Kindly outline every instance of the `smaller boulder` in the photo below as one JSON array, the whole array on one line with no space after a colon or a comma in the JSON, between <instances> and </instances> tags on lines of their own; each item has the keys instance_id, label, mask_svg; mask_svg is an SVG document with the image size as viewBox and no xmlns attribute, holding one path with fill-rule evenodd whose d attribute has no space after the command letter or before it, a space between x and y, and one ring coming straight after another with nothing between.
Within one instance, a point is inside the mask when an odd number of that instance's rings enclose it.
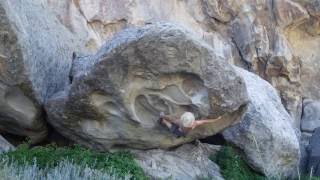
<instances>
[{"instance_id":1,"label":"smaller boulder","mask_svg":"<svg viewBox=\"0 0 320 180\"><path fill-rule=\"evenodd\" d=\"M11 144L4 138L0 135L0 154L6 152L11 151L15 149L15 147Z\"/></svg>"},{"instance_id":2,"label":"smaller boulder","mask_svg":"<svg viewBox=\"0 0 320 180\"><path fill-rule=\"evenodd\" d=\"M303 115L301 121L301 131L306 132L313 132L316 128L320 127L320 101L304 100L303 105Z\"/></svg>"},{"instance_id":3,"label":"smaller boulder","mask_svg":"<svg viewBox=\"0 0 320 180\"><path fill-rule=\"evenodd\" d=\"M218 180L222 180L223 178L220 173L220 169L214 162L209 159L209 156L215 153L219 150L219 146L217 146L206 144L201 144L201 143L197 145L186 144L172 151L168 151L157 149L156 150L142 151L137 150L133 151L137 159L136 160L143 169L144 169L145 173L153 179L172 179L176 180L195 179L208 178Z\"/></svg>"},{"instance_id":4,"label":"smaller boulder","mask_svg":"<svg viewBox=\"0 0 320 180\"><path fill-rule=\"evenodd\" d=\"M299 167L301 175L302 174L308 174L308 167L307 169L308 163L308 152L307 150L309 145L309 141L312 135L311 133L307 133L303 132L301 133L300 142L300 147L301 155Z\"/></svg>"},{"instance_id":5,"label":"smaller boulder","mask_svg":"<svg viewBox=\"0 0 320 180\"><path fill-rule=\"evenodd\" d=\"M309 142L309 145L307 149L308 153L308 172L310 173L314 176L320 176L320 128L316 128Z\"/></svg>"},{"instance_id":6,"label":"smaller boulder","mask_svg":"<svg viewBox=\"0 0 320 180\"><path fill-rule=\"evenodd\" d=\"M237 68L238 73L242 75L247 86L247 89L250 101L248 109L239 123L227 129L223 132L223 136L227 141L231 142L242 149L250 166L255 169L263 173L269 177L285 177L293 175L296 173L296 169L299 163L300 155L299 141L293 124L293 120L282 105L281 100L275 89L267 82L250 72Z\"/></svg>"}]
</instances>

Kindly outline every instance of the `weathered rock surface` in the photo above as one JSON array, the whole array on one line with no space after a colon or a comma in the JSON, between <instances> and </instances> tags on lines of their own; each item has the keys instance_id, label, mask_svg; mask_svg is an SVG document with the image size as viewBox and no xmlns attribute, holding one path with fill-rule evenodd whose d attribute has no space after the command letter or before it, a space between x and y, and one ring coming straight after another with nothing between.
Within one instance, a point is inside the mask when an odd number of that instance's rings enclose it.
<instances>
[{"instance_id":1,"label":"weathered rock surface","mask_svg":"<svg viewBox=\"0 0 320 180\"><path fill-rule=\"evenodd\" d=\"M285 28L291 25L296 26L297 26L305 22L305 20L309 19L309 15L306 9L304 9L302 5L298 3L291 0L275 0L277 1L272 1L274 2L273 7L275 13L275 17L277 22L280 27Z\"/></svg>"},{"instance_id":2,"label":"weathered rock surface","mask_svg":"<svg viewBox=\"0 0 320 180\"><path fill-rule=\"evenodd\" d=\"M11 144L4 138L0 135L0 154L4 152L6 152L11 151L15 149L15 147Z\"/></svg>"},{"instance_id":3,"label":"weathered rock surface","mask_svg":"<svg viewBox=\"0 0 320 180\"><path fill-rule=\"evenodd\" d=\"M174 0L165 2L161 0L133 0L83 0L73 1L65 0L57 1L47 0L49 5L48 7L55 11L60 21L72 32L85 40L86 47L94 51L100 48L106 39L110 39L118 32L125 28L133 26L142 26L148 23L163 21L179 22L192 28L198 32L207 32L202 29L201 24L205 21L206 17L202 11L202 2L198 0L190 0L186 1Z\"/></svg>"},{"instance_id":4,"label":"weathered rock surface","mask_svg":"<svg viewBox=\"0 0 320 180\"><path fill-rule=\"evenodd\" d=\"M173 180L198 179L205 178L217 180L223 180L223 177L221 176L219 167L213 162L209 158L209 156L214 154L219 148L216 146L205 144L194 145L186 144L176 149L169 151L160 150L160 149L145 151L131 151L135 156L138 163L144 169L145 173L153 179L175 179Z\"/></svg>"},{"instance_id":5,"label":"weathered rock surface","mask_svg":"<svg viewBox=\"0 0 320 180\"><path fill-rule=\"evenodd\" d=\"M283 106L279 97L275 89L270 84L253 74L237 67L237 72L243 77L247 87L250 102L241 122L227 129L223 133L225 139L235 144L243 150L250 165L264 174L272 177L279 176L288 176L296 172L300 159L299 142L295 130L292 119Z\"/></svg>"},{"instance_id":6,"label":"weathered rock surface","mask_svg":"<svg viewBox=\"0 0 320 180\"><path fill-rule=\"evenodd\" d=\"M309 19L307 19L296 28L292 29L291 28L287 29L285 33L291 46L292 50L296 56L300 57L301 61L301 79L302 91L303 97L316 100L320 100L320 88L318 84L320 83L320 74L319 70L320 66L319 59L320 59L320 55L318 50L320 46L320 0L311 0L307 1L301 0L296 0L297 4L298 3L306 9L309 15Z\"/></svg>"},{"instance_id":7,"label":"weathered rock surface","mask_svg":"<svg viewBox=\"0 0 320 180\"><path fill-rule=\"evenodd\" d=\"M123 146L146 149L151 148L167 148L215 134L239 120L245 109L248 101L244 82L231 65L220 59L216 52L204 42L195 37L195 35L181 27L170 24L158 23L141 28L124 30L112 40L102 47L96 55L75 61L73 72L73 81L70 88L57 94L47 102L46 108L50 123L63 135L89 147L101 150L105 150L112 147ZM167 114L177 114L187 111L192 111L199 118L211 118L222 116L221 120L195 129L186 138L177 138L157 123L161 110Z\"/></svg>"},{"instance_id":8,"label":"weathered rock surface","mask_svg":"<svg viewBox=\"0 0 320 180\"><path fill-rule=\"evenodd\" d=\"M270 12L274 8L277 15L275 16L280 20L284 27L295 22L291 22L294 18L285 13L293 14L294 9L290 8L290 5L294 2L284 1L275 1L274 6L270 6L270 2L265 1L258 4L251 4L249 3L243 6L237 17L232 21L230 27L235 44L238 49L244 63L249 71L255 72L258 75L269 82L278 90L283 103L290 114L296 121L297 128L299 125L301 114L301 101L300 64L300 59L293 54L289 44L282 32L274 20L274 16Z\"/></svg>"},{"instance_id":9,"label":"weathered rock surface","mask_svg":"<svg viewBox=\"0 0 320 180\"><path fill-rule=\"evenodd\" d=\"M139 27L149 23L162 22L170 22L179 24L187 27L198 33L199 38L203 39L212 46L218 49L223 56L229 56L227 60L232 60L237 59L237 52L232 52L233 48L229 38L227 38L219 33L211 31L218 28L216 26L220 26L218 21L229 21L236 15L241 2L233 0L216 1L210 0L189 0L185 1L177 0L166 1L158 0L102 0L82 0L74 1L64 0L56 1L48 0L48 7L55 12L61 23L65 25L71 32L84 41L85 47L93 52L95 52L102 46L106 39L111 39L115 34L124 29L130 27ZM227 32L225 29L220 32Z\"/></svg>"},{"instance_id":10,"label":"weathered rock surface","mask_svg":"<svg viewBox=\"0 0 320 180\"><path fill-rule=\"evenodd\" d=\"M312 136L310 139L309 145L307 149L308 153L308 172L313 174L315 176L320 176L320 128L317 128L312 135Z\"/></svg>"},{"instance_id":11,"label":"weathered rock surface","mask_svg":"<svg viewBox=\"0 0 320 180\"><path fill-rule=\"evenodd\" d=\"M316 128L320 127L320 103L319 101L305 100L304 99L303 106L303 114L301 122L301 131L306 132L312 133Z\"/></svg>"}]
</instances>

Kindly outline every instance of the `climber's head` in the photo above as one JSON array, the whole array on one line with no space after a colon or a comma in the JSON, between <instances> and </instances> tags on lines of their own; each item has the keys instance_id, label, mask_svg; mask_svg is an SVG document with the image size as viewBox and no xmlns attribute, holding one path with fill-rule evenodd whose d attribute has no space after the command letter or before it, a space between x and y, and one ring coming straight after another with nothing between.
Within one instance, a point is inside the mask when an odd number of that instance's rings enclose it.
<instances>
[{"instance_id":1,"label":"climber's head","mask_svg":"<svg viewBox=\"0 0 320 180\"><path fill-rule=\"evenodd\" d=\"M190 128L192 127L194 122L195 122L195 117L193 113L189 112L186 112L182 114L180 118L182 126L186 128Z\"/></svg>"}]
</instances>

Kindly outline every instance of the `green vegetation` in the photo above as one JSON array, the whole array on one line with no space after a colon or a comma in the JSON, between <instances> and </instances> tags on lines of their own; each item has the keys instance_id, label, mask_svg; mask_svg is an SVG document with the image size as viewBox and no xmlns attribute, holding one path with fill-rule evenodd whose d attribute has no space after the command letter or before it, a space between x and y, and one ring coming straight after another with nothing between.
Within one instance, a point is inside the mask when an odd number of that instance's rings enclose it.
<instances>
[{"instance_id":1,"label":"green vegetation","mask_svg":"<svg viewBox=\"0 0 320 180\"><path fill-rule=\"evenodd\" d=\"M3 180L117 180L119 179L128 180L132 177L127 175L123 178L120 178L112 173L105 172L94 169L77 165L71 162L67 161L61 161L57 166L49 168L50 167L44 168L39 168L35 162L31 165L26 164L20 165L12 163L5 159L0 160L1 165L0 172L0 179Z\"/></svg>"},{"instance_id":2,"label":"green vegetation","mask_svg":"<svg viewBox=\"0 0 320 180\"><path fill-rule=\"evenodd\" d=\"M267 178L259 174L251 169L246 163L243 158L237 152L232 146L225 146L215 155L209 158L219 165L222 174L226 180L263 180L267 179Z\"/></svg>"},{"instance_id":3,"label":"green vegetation","mask_svg":"<svg viewBox=\"0 0 320 180\"><path fill-rule=\"evenodd\" d=\"M143 171L134 160L133 156L128 152L103 153L97 152L77 146L68 148L66 147L61 148L51 145L43 147L36 147L31 149L26 145L20 145L16 151L9 152L1 155L0 158L7 160L9 165L13 164L21 166L31 166L35 164L39 169L52 169L62 164L60 163L66 161L70 162L78 167L82 167L83 169L88 168L101 171L102 172L111 173L117 177L122 178L130 177L130 179L147 179ZM0 164L6 164L5 162Z\"/></svg>"}]
</instances>

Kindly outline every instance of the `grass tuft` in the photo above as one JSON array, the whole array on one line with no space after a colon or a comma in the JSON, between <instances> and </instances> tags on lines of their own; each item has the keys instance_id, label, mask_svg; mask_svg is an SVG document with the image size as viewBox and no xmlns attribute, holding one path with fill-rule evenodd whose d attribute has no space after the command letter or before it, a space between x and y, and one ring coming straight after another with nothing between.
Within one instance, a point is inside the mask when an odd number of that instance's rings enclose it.
<instances>
[{"instance_id":1,"label":"grass tuft","mask_svg":"<svg viewBox=\"0 0 320 180\"><path fill-rule=\"evenodd\" d=\"M218 153L213 156L209 158L218 164L221 170L221 172L225 179L230 180L266 180L267 178L261 175L254 171L248 166L244 160L237 152L232 146L224 146Z\"/></svg>"},{"instance_id":2,"label":"grass tuft","mask_svg":"<svg viewBox=\"0 0 320 180\"><path fill-rule=\"evenodd\" d=\"M119 180L117 179L129 180L132 176L118 177L114 174L101 171L87 167L83 167L75 164L66 160L59 162L57 166L50 168L49 167L45 168L39 168L35 161L32 165L23 164L25 165L20 165L7 161L9 160L2 159L0 161L1 165L0 174L0 179L7 180Z\"/></svg>"}]
</instances>

